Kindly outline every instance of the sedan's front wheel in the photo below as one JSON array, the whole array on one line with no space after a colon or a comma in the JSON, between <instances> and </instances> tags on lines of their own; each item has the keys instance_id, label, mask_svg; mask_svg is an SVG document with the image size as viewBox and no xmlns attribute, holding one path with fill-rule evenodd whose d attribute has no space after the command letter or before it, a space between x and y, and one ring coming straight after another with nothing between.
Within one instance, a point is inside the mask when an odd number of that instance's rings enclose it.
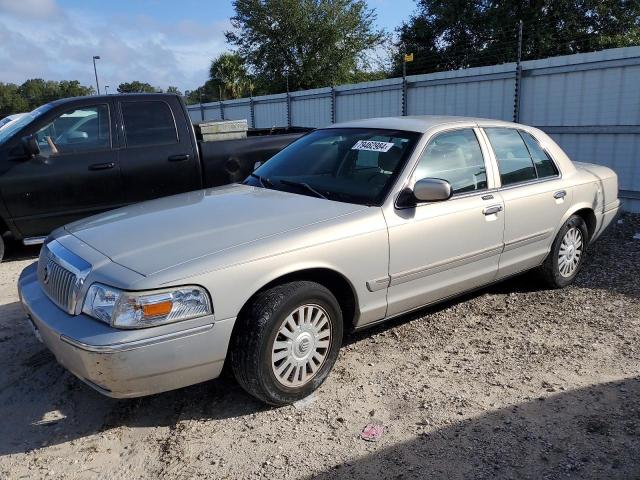
<instances>
[{"instance_id":1,"label":"sedan's front wheel","mask_svg":"<svg viewBox=\"0 0 640 480\"><path fill-rule=\"evenodd\" d=\"M321 385L331 370L337 358L343 335L343 325L341 309L333 294L323 286L314 282L298 281L277 286L256 295L238 320L230 354L232 370L238 382L246 391L264 402L275 405L290 404L307 396Z\"/></svg>"},{"instance_id":2,"label":"sedan's front wheel","mask_svg":"<svg viewBox=\"0 0 640 480\"><path fill-rule=\"evenodd\" d=\"M546 283L553 288L562 288L572 283L576 276L582 266L585 256L588 239L588 229L583 219L577 215L572 215L562 227L558 233L554 241L549 255L541 267L541 273Z\"/></svg>"}]
</instances>

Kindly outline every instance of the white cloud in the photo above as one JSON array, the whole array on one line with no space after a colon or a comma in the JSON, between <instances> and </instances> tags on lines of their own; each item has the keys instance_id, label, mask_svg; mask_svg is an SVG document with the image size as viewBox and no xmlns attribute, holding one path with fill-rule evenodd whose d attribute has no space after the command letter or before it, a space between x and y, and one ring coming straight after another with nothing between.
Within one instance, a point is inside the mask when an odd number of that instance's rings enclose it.
<instances>
[{"instance_id":1,"label":"white cloud","mask_svg":"<svg viewBox=\"0 0 640 480\"><path fill-rule=\"evenodd\" d=\"M95 85L92 60L93 55L101 55L97 65L101 88L108 84L112 93L121 82L139 80L164 88L173 84L182 90L195 88L205 82L211 58L228 49L223 32L230 28L229 21L204 23L192 21L161 22L146 16L129 17L107 14L92 14L62 9L52 0L0 0L0 81L19 83L34 77L54 80L75 79L86 85Z\"/></svg>"}]
</instances>

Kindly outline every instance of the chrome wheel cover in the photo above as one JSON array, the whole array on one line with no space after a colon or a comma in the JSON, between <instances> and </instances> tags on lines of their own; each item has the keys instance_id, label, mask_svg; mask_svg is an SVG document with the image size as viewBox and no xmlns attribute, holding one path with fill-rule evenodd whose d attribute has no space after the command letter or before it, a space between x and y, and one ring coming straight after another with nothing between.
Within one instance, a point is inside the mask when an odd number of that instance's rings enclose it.
<instances>
[{"instance_id":1,"label":"chrome wheel cover","mask_svg":"<svg viewBox=\"0 0 640 480\"><path fill-rule=\"evenodd\" d=\"M306 304L297 308L286 317L280 326L272 347L271 363L273 372L277 381L285 387L299 387L307 383L314 378L325 361L329 351L331 340L332 328L328 313L321 306L314 304Z\"/></svg>"},{"instance_id":2,"label":"chrome wheel cover","mask_svg":"<svg viewBox=\"0 0 640 480\"><path fill-rule=\"evenodd\" d=\"M571 227L566 233L562 240L558 256L558 267L560 275L566 278L571 277L575 272L579 266L583 250L583 236L581 230L575 227Z\"/></svg>"}]
</instances>

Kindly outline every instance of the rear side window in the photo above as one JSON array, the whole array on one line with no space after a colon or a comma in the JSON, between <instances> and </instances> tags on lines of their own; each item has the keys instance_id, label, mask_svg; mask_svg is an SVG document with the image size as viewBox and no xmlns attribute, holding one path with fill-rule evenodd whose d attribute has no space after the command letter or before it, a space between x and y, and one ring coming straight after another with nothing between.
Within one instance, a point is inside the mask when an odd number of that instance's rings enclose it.
<instances>
[{"instance_id":1,"label":"rear side window","mask_svg":"<svg viewBox=\"0 0 640 480\"><path fill-rule=\"evenodd\" d=\"M520 131L521 135L524 140L526 145L533 160L536 170L538 178L552 177L558 175L558 171L556 166L539 144L537 140L530 134L528 132Z\"/></svg>"},{"instance_id":2,"label":"rear side window","mask_svg":"<svg viewBox=\"0 0 640 480\"><path fill-rule=\"evenodd\" d=\"M504 186L531 180L537 179L536 171L532 159L524 142L517 130L508 128L486 128L485 131L489 139L497 159L502 185Z\"/></svg>"},{"instance_id":3,"label":"rear side window","mask_svg":"<svg viewBox=\"0 0 640 480\"><path fill-rule=\"evenodd\" d=\"M132 147L169 144L178 142L178 137L173 116L169 105L161 101L133 101L129 102L122 102L121 104L126 142L128 147Z\"/></svg>"}]
</instances>

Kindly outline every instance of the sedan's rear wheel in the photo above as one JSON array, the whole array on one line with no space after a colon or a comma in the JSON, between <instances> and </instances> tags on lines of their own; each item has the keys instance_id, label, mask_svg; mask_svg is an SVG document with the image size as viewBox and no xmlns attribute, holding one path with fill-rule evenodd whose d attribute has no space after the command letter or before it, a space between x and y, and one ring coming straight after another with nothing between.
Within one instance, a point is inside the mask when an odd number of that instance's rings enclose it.
<instances>
[{"instance_id":1,"label":"sedan's rear wheel","mask_svg":"<svg viewBox=\"0 0 640 480\"><path fill-rule=\"evenodd\" d=\"M543 278L548 285L554 288L562 288L572 283L583 264L588 240L588 229L583 219L579 216L573 214L561 228L554 241L550 252L540 269Z\"/></svg>"},{"instance_id":2,"label":"sedan's rear wheel","mask_svg":"<svg viewBox=\"0 0 640 480\"><path fill-rule=\"evenodd\" d=\"M257 294L238 319L230 349L231 367L238 382L248 393L267 403L275 405L285 405L304 398L320 386L329 374L337 358L342 339L343 329L341 309L334 295L322 285L307 281L298 281L277 286Z\"/></svg>"}]
</instances>

